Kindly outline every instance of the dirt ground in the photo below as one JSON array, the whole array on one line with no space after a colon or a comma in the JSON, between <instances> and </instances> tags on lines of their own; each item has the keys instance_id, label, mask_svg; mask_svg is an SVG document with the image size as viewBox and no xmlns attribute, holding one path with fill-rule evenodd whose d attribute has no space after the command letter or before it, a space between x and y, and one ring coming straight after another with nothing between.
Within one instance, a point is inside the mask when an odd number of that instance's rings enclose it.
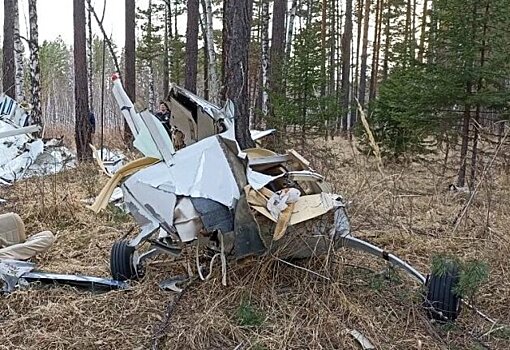
<instances>
[{"instance_id":1,"label":"dirt ground","mask_svg":"<svg viewBox=\"0 0 510 350\"><path fill-rule=\"evenodd\" d=\"M145 277L129 290L98 294L63 286L37 286L0 297L0 349L350 349L360 349L359 345L346 331L354 329L365 335L377 349L510 349L510 276L508 260L510 256L509 210L510 172L501 156L487 171L460 224L456 228L454 222L469 200L469 194L448 191L448 185L455 180L456 159L451 157L445 168L441 154L407 163L386 164L379 173L373 159L364 157L344 139L326 142L317 142L305 152L319 171L326 175L347 202L354 234L387 249L407 261L424 273L430 273L431 259L435 254L448 253L466 261L478 258L490 267L489 279L472 300L477 309L497 322L491 323L466 306L455 324L440 325L430 322L421 306L421 287L399 271L388 272L386 264L366 254L343 249L324 257L296 263L299 269L270 258L256 259L228 266L228 287L222 287L219 267L209 281L193 283L178 299L174 293L161 291L157 285L162 279L185 273L186 258L176 261L160 259L149 266ZM25 221L29 233L49 228L58 236L55 245L36 261L41 270L109 277L109 254L112 243L135 226L130 217L112 208L98 216L87 210L81 200L97 195L106 180L93 166L82 166L77 169L44 178L31 179L0 190L0 197L7 200L0 212L16 211ZM490 156L481 158L479 175L490 162Z\"/></svg>"}]
</instances>

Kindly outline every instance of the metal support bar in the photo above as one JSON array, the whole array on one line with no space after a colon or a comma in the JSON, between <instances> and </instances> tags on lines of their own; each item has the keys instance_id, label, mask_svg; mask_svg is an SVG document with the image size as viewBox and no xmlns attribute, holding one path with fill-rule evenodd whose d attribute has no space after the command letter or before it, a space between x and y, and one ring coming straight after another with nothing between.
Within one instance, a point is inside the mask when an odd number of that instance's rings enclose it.
<instances>
[{"instance_id":1,"label":"metal support bar","mask_svg":"<svg viewBox=\"0 0 510 350\"><path fill-rule=\"evenodd\" d=\"M38 125L31 125L31 126L20 128L15 129L2 132L0 132L0 139L8 137L37 132L41 130L41 127Z\"/></svg>"},{"instance_id":2,"label":"metal support bar","mask_svg":"<svg viewBox=\"0 0 510 350\"><path fill-rule=\"evenodd\" d=\"M159 226L158 226L148 225L150 226L145 226L139 234L131 240L130 240L128 245L136 248L140 243L146 240L151 236L157 231L159 230Z\"/></svg>"},{"instance_id":3,"label":"metal support bar","mask_svg":"<svg viewBox=\"0 0 510 350\"><path fill-rule=\"evenodd\" d=\"M342 246L343 246L366 252L388 261L393 265L397 266L401 268L408 274L423 284L427 283L426 282L426 278L420 272L415 269L410 265L404 261L392 254L388 253L382 249L374 245L360 239L356 238L349 234L342 236Z\"/></svg>"}]
</instances>

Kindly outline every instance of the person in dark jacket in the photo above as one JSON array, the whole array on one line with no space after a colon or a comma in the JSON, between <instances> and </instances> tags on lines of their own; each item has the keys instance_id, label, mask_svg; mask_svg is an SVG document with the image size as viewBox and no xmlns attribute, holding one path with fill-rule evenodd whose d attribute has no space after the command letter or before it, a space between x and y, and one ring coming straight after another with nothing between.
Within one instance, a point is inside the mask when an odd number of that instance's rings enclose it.
<instances>
[{"instance_id":1,"label":"person in dark jacket","mask_svg":"<svg viewBox=\"0 0 510 350\"><path fill-rule=\"evenodd\" d=\"M95 116L93 112L89 112L88 118L91 130L92 137L95 133L96 129L96 123Z\"/></svg>"},{"instance_id":2,"label":"person in dark jacket","mask_svg":"<svg viewBox=\"0 0 510 350\"><path fill-rule=\"evenodd\" d=\"M159 110L155 115L158 119L163 125L169 134L171 133L171 127L170 123L171 117L170 109L169 109L167 104L163 101L160 101L159 108Z\"/></svg>"}]
</instances>

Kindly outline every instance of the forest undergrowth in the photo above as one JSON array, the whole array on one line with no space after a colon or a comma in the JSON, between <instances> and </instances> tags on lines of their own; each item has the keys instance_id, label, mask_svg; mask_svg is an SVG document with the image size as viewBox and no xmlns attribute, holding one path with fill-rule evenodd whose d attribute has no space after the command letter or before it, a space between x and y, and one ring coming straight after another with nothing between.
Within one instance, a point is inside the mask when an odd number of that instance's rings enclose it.
<instances>
[{"instance_id":1,"label":"forest undergrowth","mask_svg":"<svg viewBox=\"0 0 510 350\"><path fill-rule=\"evenodd\" d=\"M385 263L365 254L342 248L324 257L296 262L301 268L292 267L272 258L255 259L228 266L228 287L221 286L220 268L216 269L210 280L191 284L176 302L174 293L160 290L158 284L162 279L186 273L187 260L158 259L148 267L146 276L129 290L97 294L62 286L34 286L0 298L0 349L149 349L359 349L359 345L347 332L354 329L362 333L379 349L508 349L510 342L510 285L508 262L510 254L509 212L510 172L502 156L488 169L468 207L470 193L449 191L448 186L455 181L457 159L453 153L445 167L442 153L403 163L386 163L380 172L373 159L362 154L346 140L338 138L332 141L311 140L303 148L296 146L333 185L346 201L354 235L378 245L406 260L423 273L430 273L432 257L445 252L464 261L475 259L485 262L490 270L488 278L472 301L475 307L497 323L491 323L466 306L455 324L436 324L430 321L421 305L423 290L402 272L388 268ZM109 252L114 241L136 227L131 217L111 207L98 216L86 209L82 200L97 195L107 179L92 165L82 165L75 169L43 178L33 178L0 189L0 196L7 200L0 212L15 211L25 220L29 234L50 228L57 236L56 244L36 261L41 270L109 277ZM480 173L488 165L489 159L481 158ZM457 225L456 219L465 211Z\"/></svg>"}]
</instances>

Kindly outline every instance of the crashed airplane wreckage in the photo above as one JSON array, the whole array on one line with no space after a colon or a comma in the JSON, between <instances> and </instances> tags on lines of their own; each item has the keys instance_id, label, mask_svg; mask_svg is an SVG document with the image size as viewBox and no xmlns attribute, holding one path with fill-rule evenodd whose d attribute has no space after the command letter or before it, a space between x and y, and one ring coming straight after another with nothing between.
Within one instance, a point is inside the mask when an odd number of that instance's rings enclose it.
<instances>
[{"instance_id":1,"label":"crashed airplane wreckage","mask_svg":"<svg viewBox=\"0 0 510 350\"><path fill-rule=\"evenodd\" d=\"M134 136L134 145L145 157L129 163L114 174L90 208L96 212L105 208L114 189L120 182L126 204L141 229L136 237L117 241L112 247L110 261L111 272L114 279L124 281L141 277L150 258L163 252L177 258L187 245L195 245L198 259L199 248L203 248L221 259L224 285L227 259L235 260L250 256L273 255L282 258L307 258L329 252L332 248L349 247L375 255L402 269L420 283L429 287L424 303L433 318L454 321L460 310L460 298L453 292L457 278L454 268L441 275L433 274L427 278L407 263L378 247L352 236L342 196L333 193L330 186L321 175L311 169L308 162L293 150L281 155L262 148L247 149L241 151L235 139L233 106L230 102L222 109L181 88L173 86L167 102L171 113L170 124L184 134L185 147L177 151L172 142L172 136L158 119L147 110L136 113L118 78L114 74L113 93ZM272 132L252 132L252 138L256 139Z\"/></svg>"},{"instance_id":2,"label":"crashed airplane wreckage","mask_svg":"<svg viewBox=\"0 0 510 350\"><path fill-rule=\"evenodd\" d=\"M62 139L55 139L45 140L34 137L30 134L41 131L41 126L37 125L30 125L30 119L26 111L14 100L5 94L0 94L0 185L7 185L24 178L53 174L75 166L75 157L63 144Z\"/></svg>"}]
</instances>

